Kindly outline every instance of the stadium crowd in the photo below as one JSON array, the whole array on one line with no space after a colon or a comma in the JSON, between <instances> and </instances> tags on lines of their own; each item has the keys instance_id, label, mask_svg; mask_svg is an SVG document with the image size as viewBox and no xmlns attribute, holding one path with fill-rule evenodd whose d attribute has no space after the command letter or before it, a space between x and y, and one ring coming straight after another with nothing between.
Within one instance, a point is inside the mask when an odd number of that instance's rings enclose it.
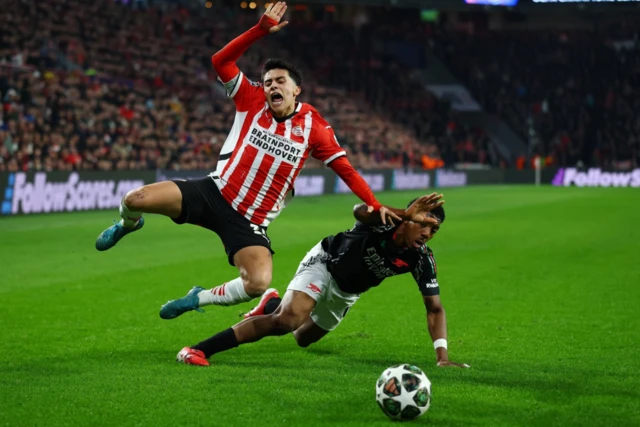
<instances>
[{"instance_id":1,"label":"stadium crowd","mask_svg":"<svg viewBox=\"0 0 640 427\"><path fill-rule=\"evenodd\" d=\"M548 32L477 32L473 35L393 18L394 24L380 22L374 13L372 19L352 22L296 16L283 34L264 38L238 61L250 78L259 79L259 68L267 57L279 56L298 64L304 73L302 101L310 102L330 121L356 168L416 167L435 168L460 162L525 167L525 152L515 163L498 157L483 129L466 127L450 107L412 79L408 58L421 58L420 44L426 41L458 77L462 79L483 106L508 122L549 164L573 165L578 163L625 167L638 165L640 120L633 112L640 103L640 51L636 44L614 43L618 40L638 40L634 32ZM114 1L49 0L42 2L6 0L0 13L0 170L143 169L212 169L234 118L234 105L226 99L210 63L210 55L257 20L258 11L214 7L196 11L177 6L134 8ZM307 167L320 167L322 163L311 161Z\"/></svg>"},{"instance_id":2,"label":"stadium crowd","mask_svg":"<svg viewBox=\"0 0 640 427\"><path fill-rule=\"evenodd\" d=\"M38 3L8 0L0 13L0 91L3 103L0 131L0 170L140 169L151 168L212 169L234 115L234 104L225 99L209 61L211 54L244 29L256 23L256 13L242 13L228 9L215 10L216 19L181 7L135 9L107 0L91 2L52 0ZM333 124L341 144L348 150L353 163L360 168L412 166L435 168L447 162L489 160L473 144L487 144L486 138L459 125L449 107L416 85L403 72L400 85L391 90L383 83L400 65L361 47L362 43L354 39L351 26L313 28L294 25L283 38L267 37L244 55L238 65L256 80L261 63L269 56L280 56L301 66L305 76L301 100L311 102ZM347 64L338 64L335 56L325 51L337 44L357 56ZM309 167L320 166L320 162L310 162Z\"/></svg>"},{"instance_id":3,"label":"stadium crowd","mask_svg":"<svg viewBox=\"0 0 640 427\"><path fill-rule=\"evenodd\" d=\"M580 164L627 169L640 166L640 118L637 113L640 103L640 63L639 26L620 22L615 25L605 24L594 30L550 31L476 31L471 38L466 32L440 34L437 38L437 51L455 75L463 81L486 109L497 114L534 147L536 153L546 158L548 162L564 166Z\"/></svg>"}]
</instances>

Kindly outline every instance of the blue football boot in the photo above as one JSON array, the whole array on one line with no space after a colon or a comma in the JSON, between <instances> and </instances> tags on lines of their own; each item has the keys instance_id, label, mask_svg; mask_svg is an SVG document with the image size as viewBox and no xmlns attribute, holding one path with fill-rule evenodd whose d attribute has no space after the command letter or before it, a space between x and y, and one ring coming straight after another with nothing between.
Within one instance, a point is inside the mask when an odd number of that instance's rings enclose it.
<instances>
[{"instance_id":1,"label":"blue football boot","mask_svg":"<svg viewBox=\"0 0 640 427\"><path fill-rule=\"evenodd\" d=\"M205 311L198 307L199 303L198 293L205 290L203 287L193 287L188 293L187 295L179 299L169 301L160 308L160 317L163 319L173 319L188 311L195 310L201 312Z\"/></svg>"},{"instance_id":2,"label":"blue football boot","mask_svg":"<svg viewBox=\"0 0 640 427\"><path fill-rule=\"evenodd\" d=\"M128 234L142 228L144 224L144 217L141 217L135 227L131 228L127 228L120 225L119 221L114 223L114 225L103 231L98 237L95 245L97 250L102 251L107 250L116 245L118 241Z\"/></svg>"}]
</instances>

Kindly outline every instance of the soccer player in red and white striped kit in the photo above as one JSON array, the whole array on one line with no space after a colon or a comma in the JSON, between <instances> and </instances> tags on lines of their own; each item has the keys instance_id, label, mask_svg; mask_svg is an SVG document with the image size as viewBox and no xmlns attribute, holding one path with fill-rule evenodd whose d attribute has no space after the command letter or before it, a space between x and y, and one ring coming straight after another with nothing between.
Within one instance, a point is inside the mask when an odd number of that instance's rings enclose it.
<instances>
[{"instance_id":1,"label":"soccer player in red and white striped kit","mask_svg":"<svg viewBox=\"0 0 640 427\"><path fill-rule=\"evenodd\" d=\"M160 316L168 320L188 311L210 304L233 305L262 296L260 304L245 316L270 313L268 301L278 294L275 289L268 289L272 276L272 249L266 230L293 196L295 180L309 155L327 164L372 211L380 211L382 218L399 220L393 209L381 206L367 184L348 161L331 128L313 106L295 100L301 92L301 74L293 65L278 59L269 59L262 69L262 83L251 82L237 67L236 62L251 45L263 37L281 30L288 22L280 22L287 8L286 3L279 2L269 6L257 24L225 46L212 57L212 63L229 96L235 102L236 114L232 128L222 148L215 172L196 180L174 180L145 185L126 194L120 206L121 220L101 233L96 242L96 248L102 251L113 247L122 237L144 226L143 212L169 216L178 224L190 223L210 229L220 236L231 264L238 268L241 276L209 290L196 286L183 298L169 302L162 307Z\"/></svg>"}]
</instances>

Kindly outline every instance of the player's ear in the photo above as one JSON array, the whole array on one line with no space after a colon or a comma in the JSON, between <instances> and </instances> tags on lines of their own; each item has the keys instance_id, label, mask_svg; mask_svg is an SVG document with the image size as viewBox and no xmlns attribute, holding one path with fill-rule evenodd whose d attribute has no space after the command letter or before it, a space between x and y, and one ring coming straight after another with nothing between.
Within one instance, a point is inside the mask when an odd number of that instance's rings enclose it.
<instances>
[{"instance_id":1,"label":"player's ear","mask_svg":"<svg viewBox=\"0 0 640 427\"><path fill-rule=\"evenodd\" d=\"M298 94L299 96L301 92L301 88L300 86L296 86L296 88L295 88L293 93L297 98Z\"/></svg>"}]
</instances>

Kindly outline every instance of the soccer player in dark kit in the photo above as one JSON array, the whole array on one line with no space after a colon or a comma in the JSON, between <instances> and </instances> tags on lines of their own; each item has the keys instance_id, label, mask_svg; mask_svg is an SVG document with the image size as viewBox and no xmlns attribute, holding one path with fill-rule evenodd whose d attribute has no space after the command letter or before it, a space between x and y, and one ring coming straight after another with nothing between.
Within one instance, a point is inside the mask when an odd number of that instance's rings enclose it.
<instances>
[{"instance_id":1,"label":"soccer player in dark kit","mask_svg":"<svg viewBox=\"0 0 640 427\"><path fill-rule=\"evenodd\" d=\"M447 333L445 312L440 300L435 258L427 244L437 233L445 219L442 196L435 193L412 201L405 210L397 212L403 221L398 224L382 224L380 214L362 204L356 206L353 211L357 222L351 230L326 237L309 251L302 261L283 298L271 297L266 304L275 306L275 311L268 315L255 315L191 347L184 347L177 355L178 362L208 367L210 357L215 354L248 343L257 341L267 336L277 336L292 333L299 346L306 347L316 342L336 328L363 292L382 283L386 277L409 273L413 276L422 295L427 313L428 328L435 349L438 366L470 367L468 365L453 362L448 359Z\"/></svg>"}]
</instances>

